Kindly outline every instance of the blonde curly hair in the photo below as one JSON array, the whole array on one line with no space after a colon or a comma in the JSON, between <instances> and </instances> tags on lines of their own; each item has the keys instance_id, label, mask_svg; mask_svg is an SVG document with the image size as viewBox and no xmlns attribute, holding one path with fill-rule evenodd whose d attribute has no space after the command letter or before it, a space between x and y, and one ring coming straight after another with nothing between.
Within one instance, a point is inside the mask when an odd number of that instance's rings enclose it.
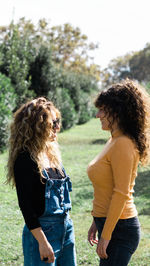
<instances>
[{"instance_id":1,"label":"blonde curly hair","mask_svg":"<svg viewBox=\"0 0 150 266\"><path fill-rule=\"evenodd\" d=\"M29 152L32 159L37 163L39 171L41 175L41 183L43 177L42 173L45 163L45 154L49 161L50 165L53 169L56 168L62 172L60 151L58 145L57 140L53 141L54 139L53 125L52 112L55 112L57 119L60 119L60 113L58 109L54 105L52 102L43 97L39 97L39 98L29 101L21 106L14 114L14 118L10 127L9 152L8 164L7 165L8 170L7 179L7 183L12 183L12 187L15 185L14 170L14 164L19 152L25 151Z\"/></svg>"}]
</instances>

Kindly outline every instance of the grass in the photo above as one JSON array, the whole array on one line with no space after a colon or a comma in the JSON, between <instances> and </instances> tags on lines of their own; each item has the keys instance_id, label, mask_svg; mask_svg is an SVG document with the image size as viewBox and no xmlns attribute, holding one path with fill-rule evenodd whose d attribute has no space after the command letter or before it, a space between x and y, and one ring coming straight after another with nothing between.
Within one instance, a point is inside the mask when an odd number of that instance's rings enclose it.
<instances>
[{"instance_id":1,"label":"grass","mask_svg":"<svg viewBox=\"0 0 150 266\"><path fill-rule=\"evenodd\" d=\"M99 261L95 251L95 247L90 246L87 241L87 232L90 226L92 219L90 212L92 207L92 203L93 191L92 186L87 176L86 171L88 163L92 160L95 155L101 151L109 135L107 133L100 130L100 124L94 119L84 125L77 126L65 132L59 134L59 141L63 159L64 166L71 178L73 183L73 191L71 194L73 208L72 209L71 216L74 222L76 238L76 244L78 265L86 265L97 266ZM23 224L24 224L22 216L18 207L15 190L13 190L8 186L3 184L5 177L4 165L6 165L7 157L7 153L0 155L0 237L0 265L16 265L20 266L23 265L23 260L21 242L21 237ZM142 232L140 244L129 265L132 266L150 266L150 168L145 168L139 169L139 174L136 180L135 193L135 201L139 214Z\"/></svg>"}]
</instances>

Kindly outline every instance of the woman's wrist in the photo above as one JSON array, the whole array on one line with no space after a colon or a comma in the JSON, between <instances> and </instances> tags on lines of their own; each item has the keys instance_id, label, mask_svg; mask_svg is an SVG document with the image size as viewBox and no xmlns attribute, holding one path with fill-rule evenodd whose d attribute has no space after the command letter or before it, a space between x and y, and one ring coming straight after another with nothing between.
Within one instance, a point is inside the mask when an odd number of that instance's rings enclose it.
<instances>
[{"instance_id":1,"label":"woman's wrist","mask_svg":"<svg viewBox=\"0 0 150 266\"><path fill-rule=\"evenodd\" d=\"M41 227L38 227L38 228L31 230L31 232L37 241L38 241L39 245L43 245L47 243L47 239Z\"/></svg>"}]
</instances>

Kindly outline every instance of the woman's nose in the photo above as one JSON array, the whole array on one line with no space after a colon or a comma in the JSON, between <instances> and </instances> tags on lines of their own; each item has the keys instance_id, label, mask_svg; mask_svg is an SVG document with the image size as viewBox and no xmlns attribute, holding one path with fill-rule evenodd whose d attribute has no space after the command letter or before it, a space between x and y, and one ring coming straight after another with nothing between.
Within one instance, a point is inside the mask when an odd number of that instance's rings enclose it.
<instances>
[{"instance_id":1,"label":"woman's nose","mask_svg":"<svg viewBox=\"0 0 150 266\"><path fill-rule=\"evenodd\" d=\"M56 130L59 130L60 128L60 127L59 123L56 123Z\"/></svg>"}]
</instances>

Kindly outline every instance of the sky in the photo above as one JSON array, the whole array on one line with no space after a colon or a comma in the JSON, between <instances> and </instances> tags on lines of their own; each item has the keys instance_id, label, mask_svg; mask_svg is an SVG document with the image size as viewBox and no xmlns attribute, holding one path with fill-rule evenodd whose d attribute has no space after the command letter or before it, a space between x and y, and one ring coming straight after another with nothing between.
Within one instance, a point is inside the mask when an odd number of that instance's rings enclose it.
<instances>
[{"instance_id":1,"label":"sky","mask_svg":"<svg viewBox=\"0 0 150 266\"><path fill-rule=\"evenodd\" d=\"M94 62L102 67L101 69L105 68L109 64L110 60L119 56L122 56L129 52L138 51L144 48L146 44L150 42L150 17L149 13L150 7L150 0L4 0L0 10L0 25L9 25L13 18L14 22L16 22L22 17L29 19L36 25L39 20L43 18L49 21L50 25L61 25L65 23L70 23L72 26L80 28L82 33L87 35L89 42L99 43L99 49L94 52Z\"/></svg>"}]
</instances>

